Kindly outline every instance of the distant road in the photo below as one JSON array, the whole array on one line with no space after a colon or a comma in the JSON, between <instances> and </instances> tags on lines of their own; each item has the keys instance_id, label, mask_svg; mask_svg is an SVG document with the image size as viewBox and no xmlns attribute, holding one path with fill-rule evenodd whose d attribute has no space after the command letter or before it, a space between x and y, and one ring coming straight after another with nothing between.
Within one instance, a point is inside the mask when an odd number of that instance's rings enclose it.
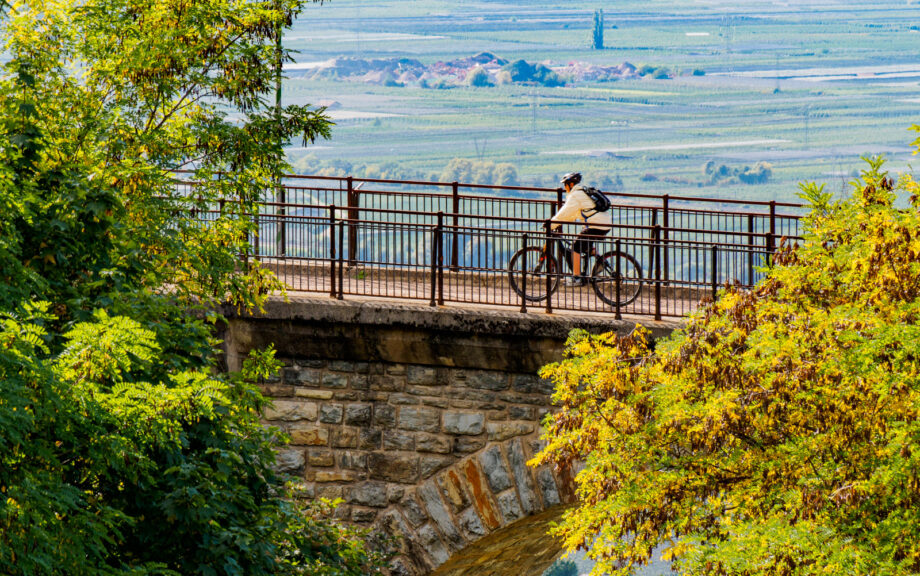
<instances>
[{"instance_id":1,"label":"distant road","mask_svg":"<svg viewBox=\"0 0 920 576\"><path fill-rule=\"evenodd\" d=\"M548 151L541 154L564 155L591 155L605 153L617 154L634 152L651 151L703 149L727 148L788 143L790 140L780 139L762 139L756 140L721 142L711 142L680 144L670 144L635 147L592 149Z\"/></svg>"}]
</instances>

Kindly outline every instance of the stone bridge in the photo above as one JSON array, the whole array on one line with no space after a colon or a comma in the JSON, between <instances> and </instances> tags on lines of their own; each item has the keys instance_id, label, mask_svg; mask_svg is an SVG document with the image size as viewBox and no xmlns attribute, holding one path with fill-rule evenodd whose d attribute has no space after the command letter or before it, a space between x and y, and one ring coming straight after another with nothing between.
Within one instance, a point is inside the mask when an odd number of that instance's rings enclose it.
<instances>
[{"instance_id":1,"label":"stone bridge","mask_svg":"<svg viewBox=\"0 0 920 576\"><path fill-rule=\"evenodd\" d=\"M568 331L579 327L595 333L633 330L635 321L613 321L612 316L536 315L471 308L444 309L356 300L345 302L319 298L270 301L265 314L255 317L231 316L224 331L227 367L236 370L249 350L274 344L285 367L278 379L263 384L263 391L274 400L274 408L264 414L266 421L287 431L292 443L279 451L280 467L303 478L313 496L345 500L336 512L341 519L398 537L399 555L390 567L396 575L538 575L558 557L561 547L545 532L575 498L571 474L545 468L533 469L525 464L540 448L540 421L551 408L552 385L536 376L539 367L560 358ZM656 337L670 333L677 324L643 321Z\"/></svg>"}]
</instances>

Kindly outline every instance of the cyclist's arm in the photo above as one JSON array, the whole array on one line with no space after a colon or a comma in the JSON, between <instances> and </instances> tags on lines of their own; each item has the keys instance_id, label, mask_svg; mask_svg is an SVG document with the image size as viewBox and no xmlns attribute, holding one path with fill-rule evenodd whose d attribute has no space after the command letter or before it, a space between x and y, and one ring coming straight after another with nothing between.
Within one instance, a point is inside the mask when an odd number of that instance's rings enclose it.
<instances>
[{"instance_id":1,"label":"cyclist's arm","mask_svg":"<svg viewBox=\"0 0 920 576\"><path fill-rule=\"evenodd\" d=\"M582 212L586 210L593 210L594 206L593 201L583 192L579 191L575 191L568 196L565 203L555 215L550 219L553 223L551 227L555 230L560 227L562 223L571 223L578 222L583 216Z\"/></svg>"}]
</instances>

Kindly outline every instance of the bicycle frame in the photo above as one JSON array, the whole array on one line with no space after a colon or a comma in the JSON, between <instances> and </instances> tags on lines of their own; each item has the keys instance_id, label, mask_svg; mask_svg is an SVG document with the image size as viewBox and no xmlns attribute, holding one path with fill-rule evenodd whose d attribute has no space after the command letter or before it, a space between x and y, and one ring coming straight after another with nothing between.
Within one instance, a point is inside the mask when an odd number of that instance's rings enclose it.
<instances>
[{"instance_id":1,"label":"bicycle frame","mask_svg":"<svg viewBox=\"0 0 920 576\"><path fill-rule=\"evenodd\" d=\"M547 240L543 247L543 254L549 253L552 254L552 250L557 246L560 251L563 258L557 260L563 262L568 272L575 274L572 264L572 248L575 242L556 236ZM592 245L591 251L586 253L582 253L582 267L586 270L576 273L579 275L587 275L587 271L591 271L591 259L596 257L596 252Z\"/></svg>"}]
</instances>

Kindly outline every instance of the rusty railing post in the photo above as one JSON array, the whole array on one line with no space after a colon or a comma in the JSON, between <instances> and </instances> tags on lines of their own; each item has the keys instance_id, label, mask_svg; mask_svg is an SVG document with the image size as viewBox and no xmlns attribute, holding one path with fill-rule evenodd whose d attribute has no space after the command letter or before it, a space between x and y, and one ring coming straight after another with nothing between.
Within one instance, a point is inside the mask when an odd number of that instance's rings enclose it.
<instances>
[{"instance_id":1,"label":"rusty railing post","mask_svg":"<svg viewBox=\"0 0 920 576\"><path fill-rule=\"evenodd\" d=\"M748 247L747 251L748 255L747 270L747 286L750 287L754 285L754 251L755 247L754 226L754 215L748 215L747 221L748 243Z\"/></svg>"},{"instance_id":2,"label":"rusty railing post","mask_svg":"<svg viewBox=\"0 0 920 576\"><path fill-rule=\"evenodd\" d=\"M651 208L651 222L650 224L652 229L651 234L654 241L649 247L650 269L655 269L659 255L657 248L657 243L659 239L660 230L658 223L658 208Z\"/></svg>"},{"instance_id":3,"label":"rusty railing post","mask_svg":"<svg viewBox=\"0 0 920 576\"><path fill-rule=\"evenodd\" d=\"M252 250L252 240L250 232L250 228L251 227L247 226L245 232L245 250L243 256L245 270L250 271L250 253ZM246 214L241 205L241 216L244 215L251 216L251 214Z\"/></svg>"},{"instance_id":4,"label":"rusty railing post","mask_svg":"<svg viewBox=\"0 0 920 576\"><path fill-rule=\"evenodd\" d=\"M431 231L430 268L430 298L429 305L432 307L436 306L437 278L437 259L436 255L438 238L438 231L436 226L432 226Z\"/></svg>"},{"instance_id":5,"label":"rusty railing post","mask_svg":"<svg viewBox=\"0 0 920 576\"><path fill-rule=\"evenodd\" d=\"M766 248L765 252L766 260L766 267L772 267L773 263L775 248L775 238L772 233L768 233L765 238Z\"/></svg>"},{"instance_id":6,"label":"rusty railing post","mask_svg":"<svg viewBox=\"0 0 920 576\"><path fill-rule=\"evenodd\" d=\"M452 198L453 226L454 230L452 235L451 258L450 265L452 271L457 271L459 264L459 251L458 238L459 216L460 208L459 185L456 181L452 183Z\"/></svg>"},{"instance_id":7,"label":"rusty railing post","mask_svg":"<svg viewBox=\"0 0 920 576\"><path fill-rule=\"evenodd\" d=\"M279 185L277 192L277 197L278 206L276 211L276 215L278 219L278 231L276 239L276 250L279 257L286 257L286 251L287 222L286 217L286 190L283 185Z\"/></svg>"},{"instance_id":8,"label":"rusty railing post","mask_svg":"<svg viewBox=\"0 0 920 576\"><path fill-rule=\"evenodd\" d=\"M711 289L713 302L715 302L717 297L718 281L718 246L714 245L711 248Z\"/></svg>"},{"instance_id":9,"label":"rusty railing post","mask_svg":"<svg viewBox=\"0 0 920 576\"><path fill-rule=\"evenodd\" d=\"M358 230L359 208L359 200L360 192L354 189L353 180L353 176L347 176L347 194L348 216L349 221L348 230L348 266L355 266L357 262Z\"/></svg>"},{"instance_id":10,"label":"rusty railing post","mask_svg":"<svg viewBox=\"0 0 920 576\"><path fill-rule=\"evenodd\" d=\"M664 280L667 284L669 281L669 252L668 248L669 232L669 195L665 193L662 197L663 238L663 256Z\"/></svg>"},{"instance_id":11,"label":"rusty railing post","mask_svg":"<svg viewBox=\"0 0 920 576\"><path fill-rule=\"evenodd\" d=\"M552 284L553 280L552 275L557 272L550 269L550 262L554 261L553 255L554 249L556 245L551 236L551 222L548 218L544 223L546 249L547 263L545 273L545 314L552 314L553 310L552 305Z\"/></svg>"},{"instance_id":12,"label":"rusty railing post","mask_svg":"<svg viewBox=\"0 0 920 576\"><path fill-rule=\"evenodd\" d=\"M655 255L654 269L655 283L655 320L659 322L662 318L661 313L661 287L660 242L661 227L656 224L654 230L654 248L653 252Z\"/></svg>"},{"instance_id":13,"label":"rusty railing post","mask_svg":"<svg viewBox=\"0 0 920 576\"><path fill-rule=\"evenodd\" d=\"M776 201L774 200L770 202L770 225L768 238L769 242L767 247L772 262L772 255L775 250L776 221Z\"/></svg>"},{"instance_id":14,"label":"rusty railing post","mask_svg":"<svg viewBox=\"0 0 920 576\"><path fill-rule=\"evenodd\" d=\"M253 215L253 219L255 227L254 232L253 245L254 257L258 260L261 256L261 229L260 214L258 208Z\"/></svg>"},{"instance_id":15,"label":"rusty railing post","mask_svg":"<svg viewBox=\"0 0 920 576\"><path fill-rule=\"evenodd\" d=\"M621 311L620 299L621 295L621 266L620 262L621 246L621 240L617 239L615 243L615 250L616 254L615 265L615 320L622 320Z\"/></svg>"},{"instance_id":16,"label":"rusty railing post","mask_svg":"<svg viewBox=\"0 0 920 576\"><path fill-rule=\"evenodd\" d=\"M336 261L337 257L336 250L336 232L335 205L333 204L329 206L329 214L330 244L329 248L330 252L330 298L336 298Z\"/></svg>"},{"instance_id":17,"label":"rusty railing post","mask_svg":"<svg viewBox=\"0 0 920 576\"><path fill-rule=\"evenodd\" d=\"M437 215L437 256L436 254L437 262L438 294L438 305L444 305L444 245L443 222L443 212L439 211Z\"/></svg>"},{"instance_id":18,"label":"rusty railing post","mask_svg":"<svg viewBox=\"0 0 920 576\"><path fill-rule=\"evenodd\" d=\"M338 262L338 287L337 300L343 300L344 294L344 251L345 221L339 221L339 232L338 239L339 243Z\"/></svg>"},{"instance_id":19,"label":"rusty railing post","mask_svg":"<svg viewBox=\"0 0 920 576\"><path fill-rule=\"evenodd\" d=\"M522 252L523 256L521 266L521 304L520 313L526 313L527 311L526 301L527 295L527 259L528 235L525 231L523 235L523 243Z\"/></svg>"}]
</instances>

